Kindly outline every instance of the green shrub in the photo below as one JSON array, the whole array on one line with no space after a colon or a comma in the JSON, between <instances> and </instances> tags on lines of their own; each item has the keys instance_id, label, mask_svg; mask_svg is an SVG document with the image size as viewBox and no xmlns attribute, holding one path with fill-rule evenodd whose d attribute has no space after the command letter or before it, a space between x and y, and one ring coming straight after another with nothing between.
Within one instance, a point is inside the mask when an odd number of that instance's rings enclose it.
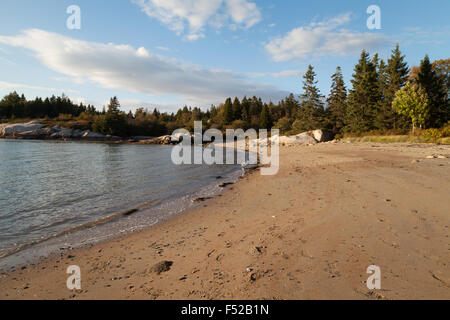
<instances>
[{"instance_id":1,"label":"green shrub","mask_svg":"<svg viewBox=\"0 0 450 320\"><path fill-rule=\"evenodd\" d=\"M279 120L277 120L279 121L275 124L274 129L279 129L281 134L284 134L292 130L292 126L293 120L289 118L283 118Z\"/></svg>"},{"instance_id":2,"label":"green shrub","mask_svg":"<svg viewBox=\"0 0 450 320\"><path fill-rule=\"evenodd\" d=\"M421 136L430 141L437 142L438 140L442 138L442 132L438 129L430 129L422 131Z\"/></svg>"}]
</instances>

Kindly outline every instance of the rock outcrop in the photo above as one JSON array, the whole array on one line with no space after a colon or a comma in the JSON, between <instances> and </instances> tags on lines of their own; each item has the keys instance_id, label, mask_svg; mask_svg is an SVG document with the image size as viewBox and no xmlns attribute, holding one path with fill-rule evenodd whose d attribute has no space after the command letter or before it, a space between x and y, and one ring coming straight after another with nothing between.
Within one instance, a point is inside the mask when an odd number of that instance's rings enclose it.
<instances>
[{"instance_id":1,"label":"rock outcrop","mask_svg":"<svg viewBox=\"0 0 450 320\"><path fill-rule=\"evenodd\" d=\"M279 145L284 146L301 146L314 145L320 143L331 141L333 138L333 134L325 130L316 130L312 131L301 133L297 135L287 136L276 136L269 139L271 146L278 140ZM255 148L259 145L260 146L267 146L267 141L262 141L262 142L258 139L249 140L246 144L245 150L249 150L251 148ZM234 148L235 144L226 142L222 144L226 147Z\"/></svg>"},{"instance_id":2,"label":"rock outcrop","mask_svg":"<svg viewBox=\"0 0 450 320\"><path fill-rule=\"evenodd\" d=\"M313 131L312 132L313 136L319 143L331 141L334 139L334 134L331 132L327 130L315 130Z\"/></svg>"},{"instance_id":3,"label":"rock outcrop","mask_svg":"<svg viewBox=\"0 0 450 320\"><path fill-rule=\"evenodd\" d=\"M99 133L95 133L88 130L84 131L56 126L46 128L46 125L36 121L26 123L8 124L0 124L0 138L25 139L52 139L57 140L76 139L90 141L117 141L122 139L116 136L104 135Z\"/></svg>"},{"instance_id":4,"label":"rock outcrop","mask_svg":"<svg viewBox=\"0 0 450 320\"><path fill-rule=\"evenodd\" d=\"M144 140L139 141L140 144L147 144L164 145L168 145L177 144L183 141L190 140L190 143L193 143L191 135L177 134L175 135L165 135L163 136L150 139Z\"/></svg>"},{"instance_id":5,"label":"rock outcrop","mask_svg":"<svg viewBox=\"0 0 450 320\"><path fill-rule=\"evenodd\" d=\"M148 144L163 145L167 145L172 144L172 140L170 135L165 135L167 136L163 136L150 139L146 140L142 140L138 143L143 144Z\"/></svg>"},{"instance_id":6,"label":"rock outcrop","mask_svg":"<svg viewBox=\"0 0 450 320\"><path fill-rule=\"evenodd\" d=\"M28 132L32 132L43 128L45 125L40 123L36 121L32 121L27 123L7 124L2 124L0 130L0 136L12 136L23 133Z\"/></svg>"}]
</instances>

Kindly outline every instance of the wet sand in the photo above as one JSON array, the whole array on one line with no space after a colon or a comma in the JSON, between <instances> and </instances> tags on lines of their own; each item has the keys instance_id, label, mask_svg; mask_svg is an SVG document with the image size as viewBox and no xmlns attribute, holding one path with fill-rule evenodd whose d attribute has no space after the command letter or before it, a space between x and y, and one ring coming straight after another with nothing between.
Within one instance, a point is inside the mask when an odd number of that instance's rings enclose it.
<instances>
[{"instance_id":1,"label":"wet sand","mask_svg":"<svg viewBox=\"0 0 450 320\"><path fill-rule=\"evenodd\" d=\"M303 147L282 147L280 151L280 172L275 176L263 176L256 170L215 198L204 202L203 207L188 211L168 221L138 233L90 247L65 253L63 257L48 258L38 264L0 276L0 299L450 299L450 231L450 146L393 144L389 145L367 143L355 144L338 143ZM71 264L81 267L82 291L68 291L66 270ZM366 268L374 264L381 268L382 290L368 290ZM170 267L157 269L152 266L163 261L174 262ZM437 158L427 159L432 154Z\"/></svg>"}]
</instances>

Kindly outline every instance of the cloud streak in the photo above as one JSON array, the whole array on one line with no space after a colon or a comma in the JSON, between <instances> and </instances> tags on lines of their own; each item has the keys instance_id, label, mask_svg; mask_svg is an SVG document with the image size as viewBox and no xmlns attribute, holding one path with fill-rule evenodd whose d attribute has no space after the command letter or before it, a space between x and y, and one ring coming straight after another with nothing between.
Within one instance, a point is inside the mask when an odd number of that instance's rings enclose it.
<instances>
[{"instance_id":1,"label":"cloud streak","mask_svg":"<svg viewBox=\"0 0 450 320\"><path fill-rule=\"evenodd\" d=\"M278 62L305 59L311 56L317 57L324 56L345 56L362 50L363 49L371 50L392 43L387 37L379 33L368 32L362 33L349 30L343 28L344 25L350 22L351 16L347 13L326 21L310 23L309 25L293 29L283 36L275 38L265 45L265 49L269 52L273 60Z\"/></svg>"},{"instance_id":2,"label":"cloud streak","mask_svg":"<svg viewBox=\"0 0 450 320\"><path fill-rule=\"evenodd\" d=\"M29 29L16 36L0 36L0 43L31 50L44 66L50 69L75 79L87 79L107 89L118 89L138 93L143 93L151 95L176 95L181 103L202 106L220 102L228 96L260 96L264 99L271 99L276 100L286 96L287 92L278 89L272 85L249 81L243 74L225 70L208 69L192 64L154 54L143 47L136 49L131 46L82 41L39 29Z\"/></svg>"},{"instance_id":3,"label":"cloud streak","mask_svg":"<svg viewBox=\"0 0 450 320\"><path fill-rule=\"evenodd\" d=\"M216 28L220 28L227 24L233 27L240 26L244 28L250 28L261 20L261 12L255 3L247 0L132 0L132 2L139 6L144 13L148 16L156 19L173 31L180 35L184 33L187 27L188 31L184 38L191 41L197 40L205 36L205 27L209 25Z\"/></svg>"},{"instance_id":4,"label":"cloud streak","mask_svg":"<svg viewBox=\"0 0 450 320\"><path fill-rule=\"evenodd\" d=\"M298 77L301 73L301 71L299 70L286 70L284 71L279 72L275 73L251 73L250 72L249 77L254 78L261 78L265 77L278 78L285 78Z\"/></svg>"},{"instance_id":5,"label":"cloud streak","mask_svg":"<svg viewBox=\"0 0 450 320\"><path fill-rule=\"evenodd\" d=\"M63 93L79 93L79 91L77 90L63 89L59 89L55 88L38 86L23 84L15 83L0 81L0 90L14 90L18 88L24 89L28 89L40 91L58 92Z\"/></svg>"}]
</instances>

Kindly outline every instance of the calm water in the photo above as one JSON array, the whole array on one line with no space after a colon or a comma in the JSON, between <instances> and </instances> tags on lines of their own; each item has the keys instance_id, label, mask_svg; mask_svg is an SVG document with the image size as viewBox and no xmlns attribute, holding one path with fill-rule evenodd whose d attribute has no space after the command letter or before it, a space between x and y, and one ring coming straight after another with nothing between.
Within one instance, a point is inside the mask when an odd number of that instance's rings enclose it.
<instances>
[{"instance_id":1,"label":"calm water","mask_svg":"<svg viewBox=\"0 0 450 320\"><path fill-rule=\"evenodd\" d=\"M102 226L92 228L88 231L74 232L78 235L66 235L62 241L69 246L85 243L87 238L94 239L104 238L106 233L111 236L145 227L169 217L192 205L192 198L199 196L211 195L218 191L218 184L225 179L236 179L241 171L239 166L176 166L171 163L171 146L152 146L76 143L33 141L20 141L0 140L0 256L21 246L47 238L73 228L155 201L155 205L145 210ZM54 247L60 247L62 243L55 243Z\"/></svg>"}]
</instances>

